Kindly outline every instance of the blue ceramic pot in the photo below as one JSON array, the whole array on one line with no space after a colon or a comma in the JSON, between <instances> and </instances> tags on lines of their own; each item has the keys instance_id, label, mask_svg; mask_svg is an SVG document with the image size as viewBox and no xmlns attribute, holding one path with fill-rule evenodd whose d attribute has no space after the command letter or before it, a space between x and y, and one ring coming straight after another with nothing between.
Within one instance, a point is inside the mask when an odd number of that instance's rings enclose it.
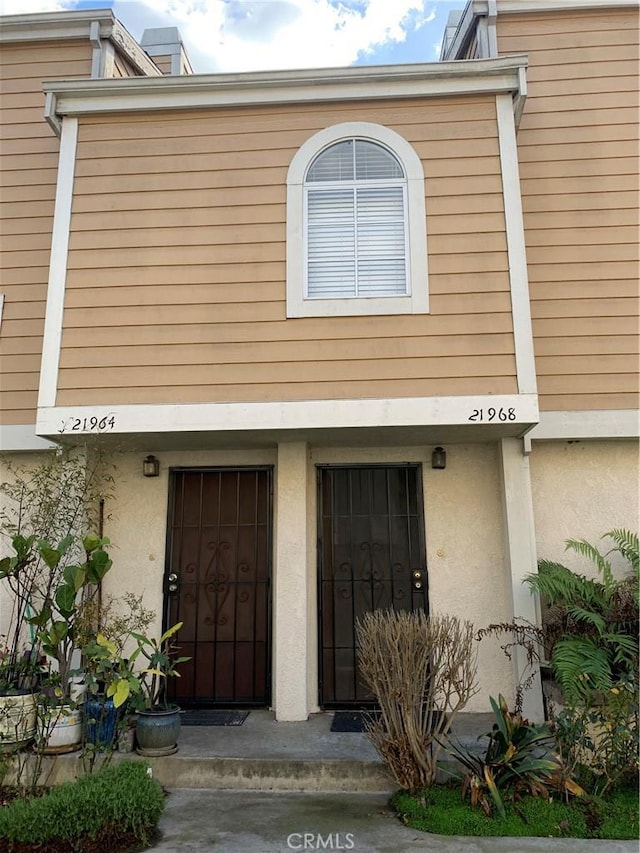
<instances>
[{"instance_id":1,"label":"blue ceramic pot","mask_svg":"<svg viewBox=\"0 0 640 853\"><path fill-rule=\"evenodd\" d=\"M84 719L85 741L100 747L110 747L114 742L115 737L118 711L115 707L112 699L102 696L86 698L84 705Z\"/></svg>"},{"instance_id":2,"label":"blue ceramic pot","mask_svg":"<svg viewBox=\"0 0 640 853\"><path fill-rule=\"evenodd\" d=\"M136 727L137 752L142 755L153 757L173 754L178 750L177 741L181 726L179 706L172 705L167 708L160 708L138 711Z\"/></svg>"}]
</instances>

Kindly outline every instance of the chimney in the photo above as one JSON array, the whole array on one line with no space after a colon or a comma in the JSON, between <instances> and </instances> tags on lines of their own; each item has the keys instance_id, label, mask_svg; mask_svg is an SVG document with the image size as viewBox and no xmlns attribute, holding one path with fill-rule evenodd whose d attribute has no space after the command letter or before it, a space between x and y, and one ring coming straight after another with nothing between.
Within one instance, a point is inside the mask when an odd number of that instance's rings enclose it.
<instances>
[{"instance_id":1,"label":"chimney","mask_svg":"<svg viewBox=\"0 0 640 853\"><path fill-rule=\"evenodd\" d=\"M140 43L143 49L160 69L164 75L176 75L193 74L193 70L185 50L179 30L175 27L144 29Z\"/></svg>"}]
</instances>

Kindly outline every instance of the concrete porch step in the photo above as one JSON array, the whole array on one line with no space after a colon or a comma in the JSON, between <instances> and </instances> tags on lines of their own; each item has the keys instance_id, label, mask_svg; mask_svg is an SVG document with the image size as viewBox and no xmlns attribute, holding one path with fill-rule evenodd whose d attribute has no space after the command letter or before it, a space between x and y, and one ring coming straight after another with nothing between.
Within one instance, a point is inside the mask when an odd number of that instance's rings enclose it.
<instances>
[{"instance_id":1,"label":"concrete porch step","mask_svg":"<svg viewBox=\"0 0 640 853\"><path fill-rule=\"evenodd\" d=\"M114 762L130 758L147 761L159 782L167 788L307 792L389 793L397 788L368 738L362 733L330 732L333 715L329 713L314 714L305 722L276 722L273 713L265 710L252 711L242 726L214 727L184 726L180 734L178 753L164 757L143 759L136 755L114 753ZM57 784L76 778L86 772L81 755L75 753L43 759L43 784ZM458 718L457 735L463 742L475 741L478 735L490 729L488 715L466 715Z\"/></svg>"}]
</instances>

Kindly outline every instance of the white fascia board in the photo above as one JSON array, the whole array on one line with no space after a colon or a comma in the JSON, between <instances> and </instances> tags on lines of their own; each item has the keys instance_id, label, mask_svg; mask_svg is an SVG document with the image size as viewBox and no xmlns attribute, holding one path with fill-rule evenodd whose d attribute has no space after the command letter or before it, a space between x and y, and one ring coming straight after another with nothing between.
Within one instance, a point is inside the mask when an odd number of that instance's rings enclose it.
<instances>
[{"instance_id":1,"label":"white fascia board","mask_svg":"<svg viewBox=\"0 0 640 853\"><path fill-rule=\"evenodd\" d=\"M523 214L518 163L518 157L512 99L507 95L497 95L496 107L503 193L513 329L518 390L522 394L537 394L537 383L534 353Z\"/></svg>"},{"instance_id":2,"label":"white fascia board","mask_svg":"<svg viewBox=\"0 0 640 853\"><path fill-rule=\"evenodd\" d=\"M91 25L94 21L99 24L99 34L101 38L109 37L116 19L110 9L68 12L56 12L35 14L3 15L0 19L0 42L4 43L47 40L59 40L89 38Z\"/></svg>"},{"instance_id":3,"label":"white fascia board","mask_svg":"<svg viewBox=\"0 0 640 853\"><path fill-rule=\"evenodd\" d=\"M54 405L57 391L57 383L64 308L70 225L75 169L75 160L78 131L78 120L74 118L66 118L62 124L52 235L43 343L38 400L38 405Z\"/></svg>"},{"instance_id":4,"label":"white fascia board","mask_svg":"<svg viewBox=\"0 0 640 853\"><path fill-rule=\"evenodd\" d=\"M511 56L492 60L471 60L410 65L355 67L332 69L309 69L279 72L252 72L240 74L188 75L176 77L146 78L142 77L111 80L46 81L43 89L54 96L58 115L74 115L159 109L173 109L244 105L397 98L401 97L442 96L487 93L519 93L520 69L527 66L527 56Z\"/></svg>"},{"instance_id":5,"label":"white fascia board","mask_svg":"<svg viewBox=\"0 0 640 853\"><path fill-rule=\"evenodd\" d=\"M369 427L478 425L508 420L512 410L511 424L528 426L538 421L537 395L479 395L466 396L383 399L316 400L289 402L262 402L158 405L73 406L69 407L39 406L36 433L42 436L68 435L165 433L286 430ZM489 407L495 413L489 420ZM481 417L473 413L483 412Z\"/></svg>"},{"instance_id":6,"label":"white fascia board","mask_svg":"<svg viewBox=\"0 0 640 853\"><path fill-rule=\"evenodd\" d=\"M545 411L540 413L539 423L527 434L532 441L555 440L640 439L640 412L635 409L617 410L559 411Z\"/></svg>"},{"instance_id":7,"label":"white fascia board","mask_svg":"<svg viewBox=\"0 0 640 853\"><path fill-rule=\"evenodd\" d=\"M27 425L0 425L0 452L17 452L45 450L51 449L57 446L49 441L36 435L34 423Z\"/></svg>"},{"instance_id":8,"label":"white fascia board","mask_svg":"<svg viewBox=\"0 0 640 853\"><path fill-rule=\"evenodd\" d=\"M109 36L110 41L115 45L118 52L124 55L127 60L144 75L151 77L156 77L163 76L161 71L144 50L118 20L115 20Z\"/></svg>"},{"instance_id":9,"label":"white fascia board","mask_svg":"<svg viewBox=\"0 0 640 853\"><path fill-rule=\"evenodd\" d=\"M447 51L447 57L454 57L461 51L463 46L471 35L471 31L475 28L477 19L482 13L476 9L476 4L472 2L468 2L465 8L452 41Z\"/></svg>"}]
</instances>

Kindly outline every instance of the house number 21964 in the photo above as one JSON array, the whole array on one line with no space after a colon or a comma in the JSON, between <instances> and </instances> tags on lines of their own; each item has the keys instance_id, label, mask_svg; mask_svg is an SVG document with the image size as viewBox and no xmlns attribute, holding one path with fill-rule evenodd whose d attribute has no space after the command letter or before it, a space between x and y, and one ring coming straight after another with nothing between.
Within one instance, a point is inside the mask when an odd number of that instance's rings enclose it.
<instances>
[{"instance_id":1,"label":"house number 21964","mask_svg":"<svg viewBox=\"0 0 640 853\"><path fill-rule=\"evenodd\" d=\"M114 415L110 413L101 417L95 416L85 417L81 418L77 417L72 417L67 420L63 426L63 432L70 431L84 432L105 431L113 430L116 424L116 420Z\"/></svg>"},{"instance_id":2,"label":"house number 21964","mask_svg":"<svg viewBox=\"0 0 640 853\"><path fill-rule=\"evenodd\" d=\"M515 408L499 408L489 407L485 409L474 409L468 419L469 421L478 422L489 422L497 420L503 422L516 420Z\"/></svg>"}]
</instances>

